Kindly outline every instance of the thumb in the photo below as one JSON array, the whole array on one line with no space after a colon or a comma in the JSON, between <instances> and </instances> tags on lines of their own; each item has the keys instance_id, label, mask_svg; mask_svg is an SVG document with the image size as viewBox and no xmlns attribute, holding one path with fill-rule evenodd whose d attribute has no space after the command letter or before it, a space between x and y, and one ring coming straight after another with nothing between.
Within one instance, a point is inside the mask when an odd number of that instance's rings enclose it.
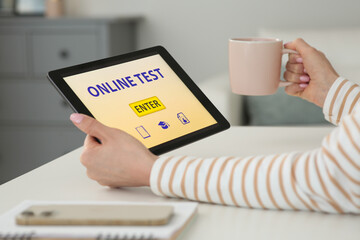
<instances>
[{"instance_id":1,"label":"thumb","mask_svg":"<svg viewBox=\"0 0 360 240\"><path fill-rule=\"evenodd\" d=\"M70 119L77 128L79 129L83 132L93 137L97 138L102 142L105 140L108 132L109 128L101 123L95 119L86 115L77 113L74 113L70 115Z\"/></svg>"},{"instance_id":2,"label":"thumb","mask_svg":"<svg viewBox=\"0 0 360 240\"><path fill-rule=\"evenodd\" d=\"M291 42L285 44L285 48L286 48L298 51L302 56L303 54L303 53L312 48L310 45L301 38L299 38Z\"/></svg>"}]
</instances>

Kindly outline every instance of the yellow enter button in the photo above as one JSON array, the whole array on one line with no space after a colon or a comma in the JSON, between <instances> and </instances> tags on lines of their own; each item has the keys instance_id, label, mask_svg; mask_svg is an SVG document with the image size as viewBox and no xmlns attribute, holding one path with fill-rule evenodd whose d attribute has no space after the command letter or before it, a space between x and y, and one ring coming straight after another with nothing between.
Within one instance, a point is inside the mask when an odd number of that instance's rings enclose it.
<instances>
[{"instance_id":1,"label":"yellow enter button","mask_svg":"<svg viewBox=\"0 0 360 240\"><path fill-rule=\"evenodd\" d=\"M155 96L150 98L149 98L139 101L129 104L129 105L136 114L140 117L156 112L162 110L166 108L162 102Z\"/></svg>"}]
</instances>

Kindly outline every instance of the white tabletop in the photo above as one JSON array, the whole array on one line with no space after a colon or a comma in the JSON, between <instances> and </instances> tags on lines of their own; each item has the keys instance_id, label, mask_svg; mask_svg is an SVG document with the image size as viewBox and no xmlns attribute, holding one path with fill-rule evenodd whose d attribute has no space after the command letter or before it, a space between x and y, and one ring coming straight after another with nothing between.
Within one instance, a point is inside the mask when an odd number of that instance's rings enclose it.
<instances>
[{"instance_id":1,"label":"white tabletop","mask_svg":"<svg viewBox=\"0 0 360 240\"><path fill-rule=\"evenodd\" d=\"M255 240L260 239L292 240L315 239L340 240L360 239L360 216L348 215L339 215L305 212L258 210L215 205L202 203L199 207L198 215L186 229L180 237L182 239L243 239ZM102 187L95 182L87 178L84 167L80 164L79 159L82 149L80 148L74 151L11 181L0 186L0 214L27 199L38 200L85 200L108 201L150 201L155 202L178 201L182 200L164 198L153 195L149 188L131 188L113 189ZM175 154L199 156L216 156L227 155L244 156L258 154L265 154L312 149L320 146L321 140L332 129L327 127L234 127L229 130L176 150L168 154Z\"/></svg>"}]
</instances>

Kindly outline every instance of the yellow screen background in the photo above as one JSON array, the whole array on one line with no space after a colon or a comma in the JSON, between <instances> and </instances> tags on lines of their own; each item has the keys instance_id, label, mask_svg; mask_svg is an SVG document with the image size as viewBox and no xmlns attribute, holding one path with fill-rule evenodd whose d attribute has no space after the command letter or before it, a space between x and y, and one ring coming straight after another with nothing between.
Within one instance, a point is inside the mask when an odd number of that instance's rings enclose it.
<instances>
[{"instance_id":1,"label":"yellow screen background","mask_svg":"<svg viewBox=\"0 0 360 240\"><path fill-rule=\"evenodd\" d=\"M144 143L145 146L149 148L179 137L217 123L215 120L189 90L172 69L168 65L161 56L157 54L152 56L108 67L71 76L64 78L66 82L97 120L105 125L125 131ZM88 87L133 75L160 67L160 71L164 78L142 84L135 77L131 77L138 86L95 97L89 94ZM144 116L139 117L129 105L129 104L143 100L156 96L167 108ZM135 128L143 126L150 135L150 137L144 139ZM191 121L184 125L176 116L181 112ZM158 125L160 121L164 121L170 125L167 129L163 129Z\"/></svg>"}]
</instances>

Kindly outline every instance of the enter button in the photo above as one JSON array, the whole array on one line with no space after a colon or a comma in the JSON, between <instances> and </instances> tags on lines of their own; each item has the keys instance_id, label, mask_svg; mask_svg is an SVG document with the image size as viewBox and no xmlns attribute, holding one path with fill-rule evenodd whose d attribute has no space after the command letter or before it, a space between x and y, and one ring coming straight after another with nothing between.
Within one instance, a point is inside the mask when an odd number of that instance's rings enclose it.
<instances>
[{"instance_id":1,"label":"enter button","mask_svg":"<svg viewBox=\"0 0 360 240\"><path fill-rule=\"evenodd\" d=\"M166 108L162 102L155 96L150 98L149 98L139 101L129 104L129 105L136 114L140 117L156 112L162 110Z\"/></svg>"}]
</instances>

